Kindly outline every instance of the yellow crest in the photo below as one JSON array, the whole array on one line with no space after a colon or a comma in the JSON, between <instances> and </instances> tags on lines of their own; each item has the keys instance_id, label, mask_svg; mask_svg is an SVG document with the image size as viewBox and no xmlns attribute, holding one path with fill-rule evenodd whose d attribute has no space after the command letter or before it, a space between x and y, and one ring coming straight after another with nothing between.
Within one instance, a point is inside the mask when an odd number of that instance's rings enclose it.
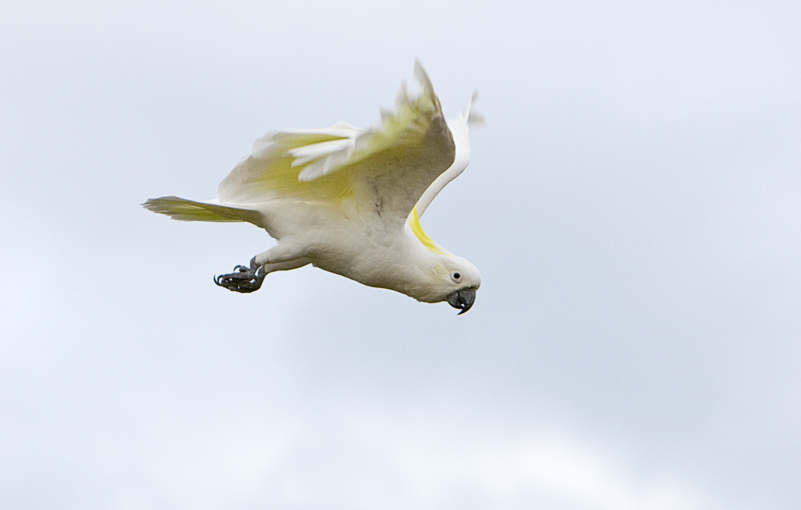
<instances>
[{"instance_id":1,"label":"yellow crest","mask_svg":"<svg viewBox=\"0 0 801 510\"><path fill-rule=\"evenodd\" d=\"M418 215L417 208L415 207L412 212L410 220L410 226L414 234L429 251L440 254L445 254L429 236L424 231L420 223Z\"/></svg>"}]
</instances>

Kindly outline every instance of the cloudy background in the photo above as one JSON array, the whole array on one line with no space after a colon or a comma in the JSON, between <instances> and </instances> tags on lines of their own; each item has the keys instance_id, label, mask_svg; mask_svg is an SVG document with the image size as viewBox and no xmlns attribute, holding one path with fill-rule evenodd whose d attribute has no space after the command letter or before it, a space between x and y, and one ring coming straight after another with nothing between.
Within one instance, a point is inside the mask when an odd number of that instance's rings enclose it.
<instances>
[{"instance_id":1,"label":"cloudy background","mask_svg":"<svg viewBox=\"0 0 801 510\"><path fill-rule=\"evenodd\" d=\"M0 269L0 507L7 509L561 509L567 510L798 509L801 498L801 6L792 1L578 2L201 2L5 1L0 19ZM427 305L311 268L271 275L255 295L238 295L213 286L212 278L271 246L269 236L249 225L179 223L141 209L144 199L170 194L204 199L262 133L279 128L326 126L340 120L367 127L391 104L402 79L411 80L415 56L424 63L451 118L478 88L487 126L472 132L473 159L469 169L436 200L422 221L432 238L478 265L484 280L474 309L459 318L447 304Z\"/></svg>"}]
</instances>

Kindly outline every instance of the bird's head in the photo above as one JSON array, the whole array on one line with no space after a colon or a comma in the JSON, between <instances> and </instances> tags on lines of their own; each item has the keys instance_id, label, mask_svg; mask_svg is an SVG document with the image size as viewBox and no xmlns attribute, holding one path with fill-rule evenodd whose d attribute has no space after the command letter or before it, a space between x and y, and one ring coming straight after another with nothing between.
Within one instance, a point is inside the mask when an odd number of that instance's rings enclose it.
<instances>
[{"instance_id":1,"label":"bird's head","mask_svg":"<svg viewBox=\"0 0 801 510\"><path fill-rule=\"evenodd\" d=\"M475 300L476 293L481 283L481 278L478 269L470 262L460 257L451 254L447 254L440 257L431 274L431 302L447 301L451 306L460 310L459 314L467 312L472 306Z\"/></svg>"},{"instance_id":2,"label":"bird's head","mask_svg":"<svg viewBox=\"0 0 801 510\"><path fill-rule=\"evenodd\" d=\"M420 279L415 278L415 284L408 290L412 292L401 291L421 301L428 302L437 302L446 301L452 306L460 310L459 315L469 310L475 301L476 290L480 287L481 279L478 269L468 261L447 251L432 240L424 231L420 223L416 206L409 216L407 224L411 245L419 263L418 267L424 273Z\"/></svg>"}]
</instances>

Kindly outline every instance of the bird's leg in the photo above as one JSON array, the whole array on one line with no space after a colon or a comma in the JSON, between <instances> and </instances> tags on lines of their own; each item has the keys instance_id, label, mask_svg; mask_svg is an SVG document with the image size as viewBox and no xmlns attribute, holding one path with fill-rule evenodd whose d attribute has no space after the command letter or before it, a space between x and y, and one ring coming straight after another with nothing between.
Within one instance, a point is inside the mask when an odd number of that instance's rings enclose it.
<instances>
[{"instance_id":1,"label":"bird's leg","mask_svg":"<svg viewBox=\"0 0 801 510\"><path fill-rule=\"evenodd\" d=\"M266 275L274 271L279 271L296 269L312 262L305 256L305 251L301 245L287 241L283 241L278 245L263 253L256 255L251 259L249 267L238 265L234 268L234 272L214 277L215 284L233 291L243 293L254 292L260 288Z\"/></svg>"},{"instance_id":2,"label":"bird's leg","mask_svg":"<svg viewBox=\"0 0 801 510\"><path fill-rule=\"evenodd\" d=\"M224 287L232 291L243 293L249 293L258 290L261 286L267 274L264 270L263 266L256 263L256 256L251 261L249 267L238 265L234 268L235 272L214 277L215 283L219 286Z\"/></svg>"}]
</instances>

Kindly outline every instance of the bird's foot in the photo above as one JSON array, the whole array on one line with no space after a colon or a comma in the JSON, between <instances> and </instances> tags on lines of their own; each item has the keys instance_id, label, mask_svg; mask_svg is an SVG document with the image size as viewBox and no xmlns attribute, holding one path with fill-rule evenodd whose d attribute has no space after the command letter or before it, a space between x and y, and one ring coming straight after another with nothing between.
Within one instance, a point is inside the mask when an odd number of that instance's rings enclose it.
<instances>
[{"instance_id":1,"label":"bird's foot","mask_svg":"<svg viewBox=\"0 0 801 510\"><path fill-rule=\"evenodd\" d=\"M238 265L234 268L235 272L214 277L214 282L219 286L227 288L229 290L242 293L248 293L256 291L260 288L267 273L264 272L262 266L256 266L255 257L251 261L249 267Z\"/></svg>"}]
</instances>

